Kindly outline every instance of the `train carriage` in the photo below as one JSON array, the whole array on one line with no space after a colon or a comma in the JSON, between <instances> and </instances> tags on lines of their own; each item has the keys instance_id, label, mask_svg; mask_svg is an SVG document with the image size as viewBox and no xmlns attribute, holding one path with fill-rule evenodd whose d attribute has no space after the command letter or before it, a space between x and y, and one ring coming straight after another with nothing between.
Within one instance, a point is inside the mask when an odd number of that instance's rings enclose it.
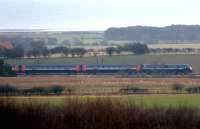
<instances>
[{"instance_id":1,"label":"train carriage","mask_svg":"<svg viewBox=\"0 0 200 129\"><path fill-rule=\"evenodd\" d=\"M190 65L186 64L144 64L143 63L141 72L147 74L188 74L192 72L192 69Z\"/></svg>"},{"instance_id":2,"label":"train carriage","mask_svg":"<svg viewBox=\"0 0 200 129\"><path fill-rule=\"evenodd\" d=\"M19 75L19 74L34 75L56 75L58 74L67 75L88 74L93 75L97 74L104 75L123 75L125 74L130 75L143 74L141 75L163 74L175 74L173 75L182 74L187 74L192 73L192 68L190 65L186 64L149 64L129 65L93 65L79 64L77 65L22 65L18 66L16 65L12 66L14 71Z\"/></svg>"}]
</instances>

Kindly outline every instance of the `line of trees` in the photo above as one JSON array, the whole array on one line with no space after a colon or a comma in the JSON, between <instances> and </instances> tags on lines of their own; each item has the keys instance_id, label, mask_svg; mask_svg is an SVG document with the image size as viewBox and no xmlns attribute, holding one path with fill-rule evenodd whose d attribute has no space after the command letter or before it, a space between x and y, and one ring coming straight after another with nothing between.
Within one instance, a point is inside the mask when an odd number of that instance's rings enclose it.
<instances>
[{"instance_id":1,"label":"line of trees","mask_svg":"<svg viewBox=\"0 0 200 129\"><path fill-rule=\"evenodd\" d=\"M62 47L57 47L50 49L48 49L43 41L34 41L30 43L29 48L25 48L21 45L17 45L15 46L11 49L0 48L0 57L10 58L31 57L37 58L38 57L47 57L53 54L62 54L66 56L76 57L75 56L81 57L85 56L83 55L89 51L83 48L72 48ZM136 54L144 54L149 52L149 49L147 45L145 44L135 43L133 44L127 44L123 46L114 47L110 47L106 48L106 53L111 56L114 52L118 53L119 54L123 51L130 51Z\"/></svg>"},{"instance_id":2,"label":"line of trees","mask_svg":"<svg viewBox=\"0 0 200 129\"><path fill-rule=\"evenodd\" d=\"M7 58L21 58L26 57L31 58L31 57L35 58L40 57L48 57L55 54L61 54L68 57L68 56L73 57L83 57L85 54L90 52L90 51L94 52L96 50L87 50L83 48L70 48L64 47L62 46L49 49L48 49L43 41L33 41L32 43L31 41L29 48L25 48L21 45L15 45L12 49L0 48L0 57ZM176 53L181 52L185 53L200 52L200 49L186 48L181 49L171 48L158 48L152 49L154 48L148 48L148 46L147 44L135 43L129 43L131 44L127 44L115 47L109 47L105 49L105 53L110 56L112 56L114 53L120 55L122 51L123 52L130 52L134 54L139 55L149 53Z\"/></svg>"},{"instance_id":3,"label":"line of trees","mask_svg":"<svg viewBox=\"0 0 200 129\"><path fill-rule=\"evenodd\" d=\"M200 52L200 49L188 48L184 48L180 49L176 48L153 48L155 49L151 48L150 51L150 53L179 53L177 52L187 53Z\"/></svg>"},{"instance_id":4,"label":"line of trees","mask_svg":"<svg viewBox=\"0 0 200 129\"><path fill-rule=\"evenodd\" d=\"M138 43L134 43L132 44L126 44L123 46L118 46L117 48L113 47L110 47L106 48L106 53L111 56L114 52L118 53L119 54L123 51L128 51L133 53L137 55L149 53L150 50L149 49L147 45L145 44Z\"/></svg>"},{"instance_id":5,"label":"line of trees","mask_svg":"<svg viewBox=\"0 0 200 129\"><path fill-rule=\"evenodd\" d=\"M0 48L0 57L8 58L12 58L31 57L37 58L38 57L47 57L53 54L61 53L67 56L71 55L72 57L76 56L80 57L84 56L84 54L88 51L83 48L74 48L58 47L50 49L47 48L43 42L39 41L37 42L33 42L31 48L27 50L23 46L19 45L18 46L14 46L14 48L10 49Z\"/></svg>"},{"instance_id":6,"label":"line of trees","mask_svg":"<svg viewBox=\"0 0 200 129\"><path fill-rule=\"evenodd\" d=\"M69 87L59 86L60 85L55 85L48 87L36 87L25 89L20 89L14 86L8 85L0 85L0 96L7 96L24 95L61 95L63 94L67 95L65 94L71 95L73 91L73 89Z\"/></svg>"},{"instance_id":7,"label":"line of trees","mask_svg":"<svg viewBox=\"0 0 200 129\"><path fill-rule=\"evenodd\" d=\"M49 52L51 54L55 54L62 53L66 56L71 55L72 57L76 56L80 57L84 56L84 54L88 51L86 49L82 48L74 48L60 47L55 47L57 48L50 49Z\"/></svg>"},{"instance_id":8,"label":"line of trees","mask_svg":"<svg viewBox=\"0 0 200 129\"><path fill-rule=\"evenodd\" d=\"M156 53L154 54L159 53L157 54L162 53L200 53L200 49L196 48L198 49L192 48L178 48L180 49L176 48L149 48L148 45L139 43L133 43L131 44L126 44L122 46L114 47L110 47L106 48L106 53L111 56L111 55L115 54L113 53L120 54L122 52L132 52L134 54L139 55L149 53Z\"/></svg>"}]
</instances>

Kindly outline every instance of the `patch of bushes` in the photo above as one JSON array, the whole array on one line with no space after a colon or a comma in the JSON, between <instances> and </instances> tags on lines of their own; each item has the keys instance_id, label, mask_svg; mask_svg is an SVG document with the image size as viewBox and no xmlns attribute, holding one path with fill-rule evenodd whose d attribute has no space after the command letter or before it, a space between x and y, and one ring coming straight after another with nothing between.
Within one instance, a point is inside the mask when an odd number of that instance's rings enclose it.
<instances>
[{"instance_id":1,"label":"patch of bushes","mask_svg":"<svg viewBox=\"0 0 200 129\"><path fill-rule=\"evenodd\" d=\"M64 92L65 88L64 86L54 85L55 86L47 87L34 87L30 89L23 90L24 94L27 95L27 94L30 95L60 95Z\"/></svg>"},{"instance_id":2,"label":"patch of bushes","mask_svg":"<svg viewBox=\"0 0 200 129\"><path fill-rule=\"evenodd\" d=\"M0 85L0 95L3 96L21 95L47 95L51 94L52 95L59 95L63 94L64 90L65 92L65 87L61 86L59 86L55 85L50 87L35 87L28 89L19 89L13 86L7 85ZM66 91L71 93L72 91L73 90L68 91L68 90Z\"/></svg>"},{"instance_id":3,"label":"patch of bushes","mask_svg":"<svg viewBox=\"0 0 200 129\"><path fill-rule=\"evenodd\" d=\"M73 89L69 87L65 89L66 93L66 94L70 95L73 94L74 90L75 89Z\"/></svg>"},{"instance_id":4,"label":"patch of bushes","mask_svg":"<svg viewBox=\"0 0 200 129\"><path fill-rule=\"evenodd\" d=\"M124 87L126 88L121 88L120 91L121 94L141 94L148 93L148 89L141 88L135 87Z\"/></svg>"},{"instance_id":5,"label":"patch of bushes","mask_svg":"<svg viewBox=\"0 0 200 129\"><path fill-rule=\"evenodd\" d=\"M64 107L54 107L47 105L43 105L23 104L23 106L12 104L14 103L8 103L8 100L0 101L0 122L1 120L0 128L3 129L200 129L200 119L199 110L194 108L181 107L177 108L152 108L150 109L138 107L134 105L130 105L128 106L119 102L116 99L115 101L107 98L103 99L98 99L90 101L89 100L82 102L75 100L66 100Z\"/></svg>"},{"instance_id":6,"label":"patch of bushes","mask_svg":"<svg viewBox=\"0 0 200 129\"><path fill-rule=\"evenodd\" d=\"M30 89L26 89L22 91L24 94L35 95L47 95L48 93L48 89L43 87L34 87Z\"/></svg>"},{"instance_id":7,"label":"patch of bushes","mask_svg":"<svg viewBox=\"0 0 200 129\"><path fill-rule=\"evenodd\" d=\"M8 96L9 95L13 95L19 92L19 90L15 87L8 85L0 85L0 95L4 95Z\"/></svg>"},{"instance_id":8,"label":"patch of bushes","mask_svg":"<svg viewBox=\"0 0 200 129\"><path fill-rule=\"evenodd\" d=\"M175 83L177 84L173 84L172 89L173 90L177 91L175 92L180 92L184 89L184 85L183 84Z\"/></svg>"},{"instance_id":9,"label":"patch of bushes","mask_svg":"<svg viewBox=\"0 0 200 129\"><path fill-rule=\"evenodd\" d=\"M54 94L58 95L62 94L62 93L65 89L65 87L57 85L53 85L55 86L50 87L48 91L50 91L48 92Z\"/></svg>"},{"instance_id":10,"label":"patch of bushes","mask_svg":"<svg viewBox=\"0 0 200 129\"><path fill-rule=\"evenodd\" d=\"M200 87L190 87L186 88L186 91L189 93L200 93Z\"/></svg>"}]
</instances>

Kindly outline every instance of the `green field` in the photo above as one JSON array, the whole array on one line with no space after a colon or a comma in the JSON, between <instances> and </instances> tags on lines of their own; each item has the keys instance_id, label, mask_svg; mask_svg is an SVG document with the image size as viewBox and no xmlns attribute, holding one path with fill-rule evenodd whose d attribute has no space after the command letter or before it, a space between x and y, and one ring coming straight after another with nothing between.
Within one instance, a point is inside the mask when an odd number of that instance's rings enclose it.
<instances>
[{"instance_id":1,"label":"green field","mask_svg":"<svg viewBox=\"0 0 200 129\"><path fill-rule=\"evenodd\" d=\"M47 96L23 97L9 97L10 99L8 100L18 103L23 103L42 104L49 104L55 106L61 106L68 101L72 101L70 100L82 102L87 101L91 101L97 99L104 99L110 98L113 100L120 100L118 101L127 104L135 104L139 106L146 107L152 107L156 106L161 107L177 107L184 106L195 107L200 108L200 94L184 94L168 95L162 94L164 95L139 95L119 96L74 96ZM0 100L3 99L8 99L8 97L0 98Z\"/></svg>"},{"instance_id":2,"label":"green field","mask_svg":"<svg viewBox=\"0 0 200 129\"><path fill-rule=\"evenodd\" d=\"M101 63L103 57L103 64L134 64L153 63L172 63L177 64L175 63L182 64L180 63L189 64L193 66L194 72L200 72L200 55L196 54L171 54L167 55L137 55L119 56L110 56L99 57L99 63ZM83 58L52 58L34 59L8 59L7 58L6 63L13 64L96 64L97 60L97 58L95 57L85 57Z\"/></svg>"},{"instance_id":3,"label":"green field","mask_svg":"<svg viewBox=\"0 0 200 129\"><path fill-rule=\"evenodd\" d=\"M81 41L84 44L88 44L86 45L92 44L90 45L102 42L104 38L103 37L103 32L87 32L83 33L79 32L75 32L73 33L64 33L52 34L51 37L56 38L59 44L63 44L61 43L66 40L73 42L73 40L77 39Z\"/></svg>"}]
</instances>

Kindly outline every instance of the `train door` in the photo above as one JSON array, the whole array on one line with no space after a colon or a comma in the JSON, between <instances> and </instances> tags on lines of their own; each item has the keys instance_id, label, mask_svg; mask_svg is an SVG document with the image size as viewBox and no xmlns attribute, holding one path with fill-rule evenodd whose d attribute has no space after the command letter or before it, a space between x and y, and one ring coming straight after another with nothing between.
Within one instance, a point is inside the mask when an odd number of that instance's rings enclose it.
<instances>
[{"instance_id":1,"label":"train door","mask_svg":"<svg viewBox=\"0 0 200 129\"><path fill-rule=\"evenodd\" d=\"M142 71L142 66L143 65L139 64L137 65L136 66L136 73L141 73Z\"/></svg>"},{"instance_id":2,"label":"train door","mask_svg":"<svg viewBox=\"0 0 200 129\"><path fill-rule=\"evenodd\" d=\"M16 65L13 67L13 71L14 71L17 76L19 72L19 68L18 65Z\"/></svg>"},{"instance_id":3,"label":"train door","mask_svg":"<svg viewBox=\"0 0 200 129\"><path fill-rule=\"evenodd\" d=\"M22 65L21 68L22 75L24 75L25 77L26 73L26 65Z\"/></svg>"},{"instance_id":4,"label":"train door","mask_svg":"<svg viewBox=\"0 0 200 129\"><path fill-rule=\"evenodd\" d=\"M81 69L81 65L76 65L75 69L75 73L78 73L76 74L80 73Z\"/></svg>"},{"instance_id":5,"label":"train door","mask_svg":"<svg viewBox=\"0 0 200 129\"><path fill-rule=\"evenodd\" d=\"M82 66L82 71L83 73L87 73L87 66L88 65L84 64Z\"/></svg>"}]
</instances>

